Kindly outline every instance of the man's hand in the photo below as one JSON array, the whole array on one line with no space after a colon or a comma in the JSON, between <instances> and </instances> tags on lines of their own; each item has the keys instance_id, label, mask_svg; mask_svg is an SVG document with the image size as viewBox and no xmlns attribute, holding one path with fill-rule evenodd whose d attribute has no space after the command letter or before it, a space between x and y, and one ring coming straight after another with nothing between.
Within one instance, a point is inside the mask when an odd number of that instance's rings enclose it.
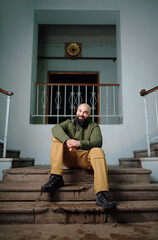
<instances>
[{"instance_id":1,"label":"man's hand","mask_svg":"<svg viewBox=\"0 0 158 240\"><path fill-rule=\"evenodd\" d=\"M66 144L69 149L69 151L76 151L78 147L80 147L81 146L80 141L74 140L75 139L70 139L66 141Z\"/></svg>"}]
</instances>

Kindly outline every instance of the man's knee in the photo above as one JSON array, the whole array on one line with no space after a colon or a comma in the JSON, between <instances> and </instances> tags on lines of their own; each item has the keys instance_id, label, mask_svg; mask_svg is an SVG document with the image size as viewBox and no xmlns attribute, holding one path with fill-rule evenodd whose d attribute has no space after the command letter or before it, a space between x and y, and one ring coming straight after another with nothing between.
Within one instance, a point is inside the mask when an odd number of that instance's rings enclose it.
<instances>
[{"instance_id":1,"label":"man's knee","mask_svg":"<svg viewBox=\"0 0 158 240\"><path fill-rule=\"evenodd\" d=\"M52 142L56 142L64 144L61 142L61 141L54 137L52 137Z\"/></svg>"},{"instance_id":2,"label":"man's knee","mask_svg":"<svg viewBox=\"0 0 158 240\"><path fill-rule=\"evenodd\" d=\"M92 148L89 152L89 157L95 159L101 158L105 158L105 154L103 150L104 149L102 149L98 147L96 147Z\"/></svg>"},{"instance_id":3,"label":"man's knee","mask_svg":"<svg viewBox=\"0 0 158 240\"><path fill-rule=\"evenodd\" d=\"M59 152L60 151L64 149L64 144L56 138L54 137L52 137L52 143L51 152L56 150L56 148Z\"/></svg>"}]
</instances>

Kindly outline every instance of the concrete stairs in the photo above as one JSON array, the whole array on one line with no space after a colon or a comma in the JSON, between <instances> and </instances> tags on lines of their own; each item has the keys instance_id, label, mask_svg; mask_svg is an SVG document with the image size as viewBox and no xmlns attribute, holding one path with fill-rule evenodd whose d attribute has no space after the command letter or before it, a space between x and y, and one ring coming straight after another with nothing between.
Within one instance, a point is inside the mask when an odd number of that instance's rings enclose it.
<instances>
[{"instance_id":1,"label":"concrete stairs","mask_svg":"<svg viewBox=\"0 0 158 240\"><path fill-rule=\"evenodd\" d=\"M148 157L147 153L147 149L142 150L134 151L133 150L134 158L139 158ZM157 142L155 143L150 144L151 150L151 157L158 157L158 143Z\"/></svg>"},{"instance_id":2,"label":"concrete stairs","mask_svg":"<svg viewBox=\"0 0 158 240\"><path fill-rule=\"evenodd\" d=\"M64 169L64 176L65 185L61 188L52 193L41 192L41 186L48 180L50 171L50 166L34 166L30 167L8 169L3 172L3 180L0 186L0 224L47 223L96 223L115 222L124 223L154 221L158 221L158 183L150 184L150 175L152 171L140 168L130 168L118 166L109 166L109 177L110 194L112 199L117 202L117 209L110 211L106 211L95 203L96 197L93 188L93 172L89 171L76 169L72 170L68 169Z\"/></svg>"},{"instance_id":3,"label":"concrete stairs","mask_svg":"<svg viewBox=\"0 0 158 240\"><path fill-rule=\"evenodd\" d=\"M8 150L7 148L6 154L6 158L19 158L20 156L20 150ZM0 158L4 157L3 156L3 143L0 143Z\"/></svg>"},{"instance_id":4,"label":"concrete stairs","mask_svg":"<svg viewBox=\"0 0 158 240\"><path fill-rule=\"evenodd\" d=\"M147 149L140 150L136 151L133 151L133 158L120 158L119 161L119 165L122 166L128 167L141 168L150 169L152 172L150 176L151 183L152 182L158 182L158 173L157 175L158 169L158 143L156 142L157 143L153 143L149 146L151 146L151 157L148 157L147 150Z\"/></svg>"},{"instance_id":5,"label":"concrete stairs","mask_svg":"<svg viewBox=\"0 0 158 240\"><path fill-rule=\"evenodd\" d=\"M11 150L7 149L6 154L6 158L3 158L3 143L0 143L0 181L1 181L3 176L2 173L3 170L9 168L16 168L21 167L34 166L34 162L35 162L34 158L21 158L20 155L20 150Z\"/></svg>"},{"instance_id":6,"label":"concrete stairs","mask_svg":"<svg viewBox=\"0 0 158 240\"><path fill-rule=\"evenodd\" d=\"M141 160L142 158L146 158L148 157L147 150L148 149L145 149L141 150L133 151L133 158L120 158L119 160L119 164L120 166L133 167L142 167ZM156 142L157 143L153 143L149 146L151 146L151 157L156 158L158 157L158 143Z\"/></svg>"}]
</instances>

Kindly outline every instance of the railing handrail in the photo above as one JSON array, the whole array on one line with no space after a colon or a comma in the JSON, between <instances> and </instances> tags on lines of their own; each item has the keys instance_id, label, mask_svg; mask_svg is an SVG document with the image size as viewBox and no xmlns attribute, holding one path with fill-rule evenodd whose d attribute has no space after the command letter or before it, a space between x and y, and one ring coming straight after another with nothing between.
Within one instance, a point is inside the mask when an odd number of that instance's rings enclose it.
<instances>
[{"instance_id":1,"label":"railing handrail","mask_svg":"<svg viewBox=\"0 0 158 240\"><path fill-rule=\"evenodd\" d=\"M120 86L120 84L95 84L81 83L36 83L33 85L38 85L45 86L43 85L48 86L54 86L52 85L56 86L60 85L61 86Z\"/></svg>"},{"instance_id":2,"label":"railing handrail","mask_svg":"<svg viewBox=\"0 0 158 240\"><path fill-rule=\"evenodd\" d=\"M158 86L155 87L151 89L146 91L146 89L142 89L140 92L140 95L143 96L144 96L153 92L157 90L158 90Z\"/></svg>"},{"instance_id":3,"label":"railing handrail","mask_svg":"<svg viewBox=\"0 0 158 240\"><path fill-rule=\"evenodd\" d=\"M10 91L7 91L1 88L0 87L0 92L6 95L10 96L14 95L14 93Z\"/></svg>"}]
</instances>

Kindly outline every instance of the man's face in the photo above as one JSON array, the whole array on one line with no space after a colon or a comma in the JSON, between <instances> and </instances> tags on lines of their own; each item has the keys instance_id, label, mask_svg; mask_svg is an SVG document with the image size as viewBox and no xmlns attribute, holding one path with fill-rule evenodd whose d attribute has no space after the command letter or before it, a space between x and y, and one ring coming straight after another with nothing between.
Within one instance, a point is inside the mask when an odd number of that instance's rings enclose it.
<instances>
[{"instance_id":1,"label":"man's face","mask_svg":"<svg viewBox=\"0 0 158 240\"><path fill-rule=\"evenodd\" d=\"M78 119L82 121L82 120L87 119L90 115L90 111L87 105L83 104L82 104L78 107L76 115L78 118Z\"/></svg>"}]
</instances>

